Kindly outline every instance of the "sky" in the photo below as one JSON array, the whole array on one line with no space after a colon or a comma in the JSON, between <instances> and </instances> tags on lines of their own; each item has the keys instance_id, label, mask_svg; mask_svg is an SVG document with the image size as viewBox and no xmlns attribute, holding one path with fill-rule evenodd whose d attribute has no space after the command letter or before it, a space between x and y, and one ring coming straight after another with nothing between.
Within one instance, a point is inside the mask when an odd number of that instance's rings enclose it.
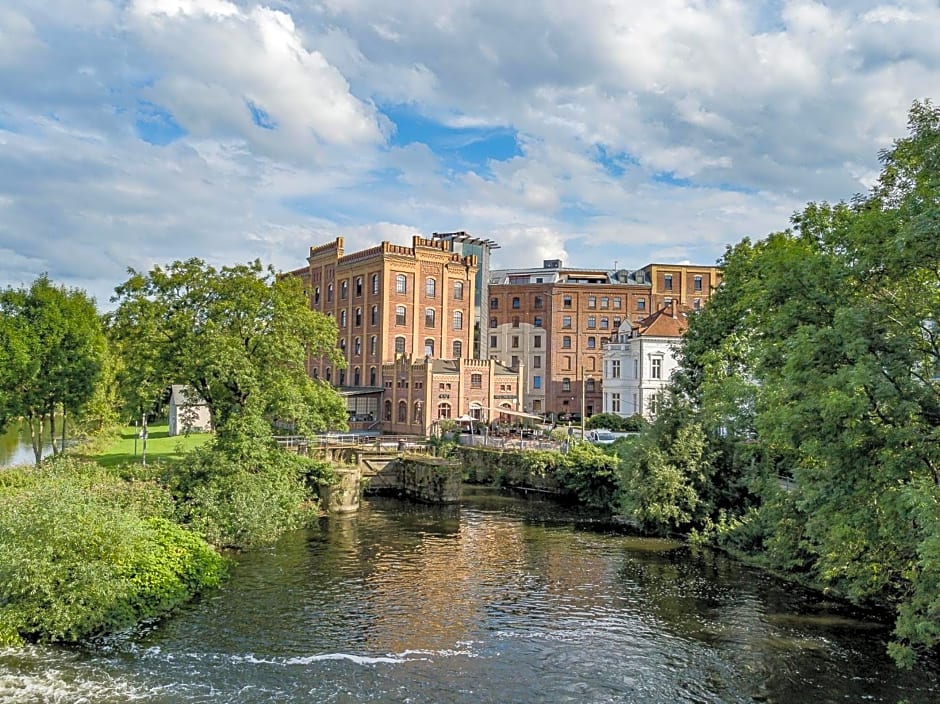
<instances>
[{"instance_id":1,"label":"sky","mask_svg":"<svg viewBox=\"0 0 940 704\"><path fill-rule=\"evenodd\" d=\"M0 286L22 286L45 272L56 282L85 289L103 309L128 272L197 256L216 266L260 259L282 271L302 267L309 248L343 235L348 252L386 240L409 245L412 235L463 230L498 242L495 267L540 266L543 259L560 258L569 266L638 268L650 262L714 264L730 244L786 228L791 214L810 201L847 199L870 188L879 171L878 153L904 134L912 101L940 98L940 8L938 0L524 0L269 0L4 0L0 5Z\"/></svg>"}]
</instances>

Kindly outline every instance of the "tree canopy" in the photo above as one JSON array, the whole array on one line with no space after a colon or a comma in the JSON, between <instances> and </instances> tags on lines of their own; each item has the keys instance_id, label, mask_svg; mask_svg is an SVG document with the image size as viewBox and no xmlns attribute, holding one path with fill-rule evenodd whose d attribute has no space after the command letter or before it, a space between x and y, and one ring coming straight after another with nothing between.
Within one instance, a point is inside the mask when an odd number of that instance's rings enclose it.
<instances>
[{"instance_id":1,"label":"tree canopy","mask_svg":"<svg viewBox=\"0 0 940 704\"><path fill-rule=\"evenodd\" d=\"M7 289L0 294L0 429L17 418L24 418L28 424L37 465L41 461L45 427L54 437L56 413L62 412L63 433L66 416L79 412L92 396L102 369L106 350L102 324L93 301L83 291L56 286L43 274L27 289ZM54 452L62 450L53 443Z\"/></svg>"},{"instance_id":2,"label":"tree canopy","mask_svg":"<svg viewBox=\"0 0 940 704\"><path fill-rule=\"evenodd\" d=\"M238 456L251 450L242 444L270 436L271 420L292 422L299 433L346 426L343 401L327 383L311 379L306 372L307 356L326 356L341 365L336 349L337 327L332 319L310 310L300 281L293 277L278 277L271 268L264 268L259 261L217 269L196 258L143 272L129 270L130 277L115 289L117 308L110 318L110 328L123 360L123 384L129 403L138 410L149 410L172 384L186 384L206 401L219 444Z\"/></svg>"},{"instance_id":3,"label":"tree canopy","mask_svg":"<svg viewBox=\"0 0 940 704\"><path fill-rule=\"evenodd\" d=\"M906 665L940 645L940 242L940 110L928 102L913 105L907 135L881 154L883 170L873 191L846 204L811 203L793 217L792 228L755 243L747 240L729 249L723 260L723 283L704 309L691 318L672 399L652 429L647 451L632 458L632 488L625 488L626 511L646 522L695 529L722 544L759 553L767 563L861 603L892 604L898 613L892 655ZM692 426L702 430L705 444L693 469L668 460L690 447L688 435Z\"/></svg>"}]
</instances>

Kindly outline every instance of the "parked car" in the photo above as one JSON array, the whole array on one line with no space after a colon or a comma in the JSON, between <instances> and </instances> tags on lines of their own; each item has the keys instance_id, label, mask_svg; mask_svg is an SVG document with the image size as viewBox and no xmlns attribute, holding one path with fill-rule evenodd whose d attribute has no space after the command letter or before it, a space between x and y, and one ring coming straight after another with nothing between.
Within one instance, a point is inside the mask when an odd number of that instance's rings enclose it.
<instances>
[{"instance_id":1,"label":"parked car","mask_svg":"<svg viewBox=\"0 0 940 704\"><path fill-rule=\"evenodd\" d=\"M617 438L612 431L601 429L587 431L587 441L597 444L612 444Z\"/></svg>"}]
</instances>

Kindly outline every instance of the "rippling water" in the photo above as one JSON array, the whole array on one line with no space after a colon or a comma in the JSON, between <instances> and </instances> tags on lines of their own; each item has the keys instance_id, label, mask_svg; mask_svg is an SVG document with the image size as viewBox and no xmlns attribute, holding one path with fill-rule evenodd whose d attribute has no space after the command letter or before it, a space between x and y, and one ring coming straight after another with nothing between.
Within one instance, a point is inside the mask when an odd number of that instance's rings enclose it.
<instances>
[{"instance_id":1,"label":"rippling water","mask_svg":"<svg viewBox=\"0 0 940 704\"><path fill-rule=\"evenodd\" d=\"M289 535L272 549L244 555L223 588L158 624L83 648L37 648L0 652L0 701L33 702L520 702L909 702L940 702L940 683L935 672L899 673L883 654L886 629L842 608L706 551L696 551L672 542L633 538L578 528L566 511L553 505L481 492L458 507L438 508L372 499L358 516L325 521L320 531Z\"/></svg>"}]
</instances>

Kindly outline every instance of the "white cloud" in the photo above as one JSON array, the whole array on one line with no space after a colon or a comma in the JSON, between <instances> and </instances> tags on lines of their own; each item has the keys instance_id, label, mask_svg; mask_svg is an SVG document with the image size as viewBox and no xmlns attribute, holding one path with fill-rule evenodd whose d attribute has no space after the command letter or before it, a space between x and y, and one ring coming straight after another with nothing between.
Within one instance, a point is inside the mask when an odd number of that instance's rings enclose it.
<instances>
[{"instance_id":1,"label":"white cloud","mask_svg":"<svg viewBox=\"0 0 940 704\"><path fill-rule=\"evenodd\" d=\"M584 1L426 0L278 0L92 0L88 2L9 0L0 10L0 249L1 281L19 283L41 272L91 288L103 300L126 268L199 255L217 264L261 257L284 269L301 265L308 247L343 234L350 250L384 239L407 242L412 234L463 229L498 240L497 264L537 266L548 257L580 265L639 266L660 257L714 262L728 242L786 227L789 214L807 200L846 198L870 186L878 172L877 151L904 134L909 105L940 87L940 6L927 0L785 0L757 3L741 0ZM391 105L437 124L441 135L408 133L382 113ZM487 128L516 136L518 148L485 157ZM146 144L138 134L176 124L186 133L163 147Z\"/></svg>"}]
</instances>

